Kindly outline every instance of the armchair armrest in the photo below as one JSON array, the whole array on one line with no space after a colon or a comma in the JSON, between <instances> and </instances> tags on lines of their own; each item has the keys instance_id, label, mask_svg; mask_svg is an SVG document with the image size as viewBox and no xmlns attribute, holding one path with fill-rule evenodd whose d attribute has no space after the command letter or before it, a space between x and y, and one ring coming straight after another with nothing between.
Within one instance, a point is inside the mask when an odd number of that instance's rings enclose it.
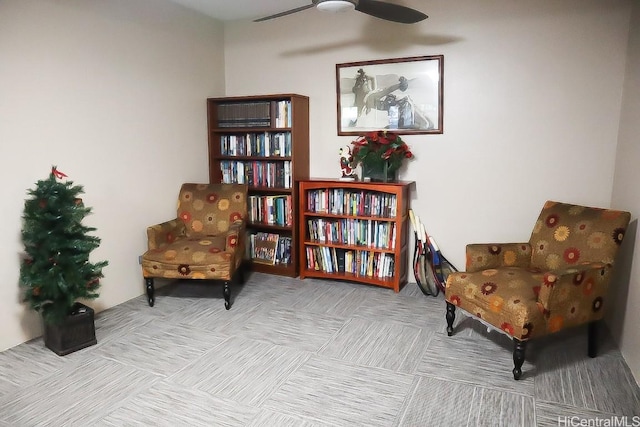
<instances>
[{"instance_id":1,"label":"armchair armrest","mask_svg":"<svg viewBox=\"0 0 640 427\"><path fill-rule=\"evenodd\" d=\"M527 268L530 266L531 258L531 245L528 243L485 243L481 244L470 244L466 246L466 266L465 270L468 272L473 272L482 270L509 266Z\"/></svg>"},{"instance_id":2,"label":"armchair armrest","mask_svg":"<svg viewBox=\"0 0 640 427\"><path fill-rule=\"evenodd\" d=\"M602 318L604 313L603 304L613 269L611 264L599 262L591 262L570 267L551 271L544 273L538 297L538 304L542 306L543 312L548 323L548 327L552 333L569 325L577 325Z\"/></svg>"},{"instance_id":3,"label":"armchair armrest","mask_svg":"<svg viewBox=\"0 0 640 427\"><path fill-rule=\"evenodd\" d=\"M226 234L225 239L225 252L236 252L240 247L240 249L244 248L245 244L245 231L246 231L244 222L236 222L231 224Z\"/></svg>"},{"instance_id":4,"label":"armchair armrest","mask_svg":"<svg viewBox=\"0 0 640 427\"><path fill-rule=\"evenodd\" d=\"M150 250L160 248L175 241L179 237L185 235L186 228L185 223L176 219L175 219L151 226L147 228L148 248Z\"/></svg>"}]
</instances>

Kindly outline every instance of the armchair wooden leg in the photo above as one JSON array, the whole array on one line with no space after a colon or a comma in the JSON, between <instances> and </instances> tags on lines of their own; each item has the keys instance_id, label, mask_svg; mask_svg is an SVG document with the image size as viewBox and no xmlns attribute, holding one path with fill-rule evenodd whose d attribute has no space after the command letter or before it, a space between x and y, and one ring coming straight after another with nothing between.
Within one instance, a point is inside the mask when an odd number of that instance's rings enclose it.
<instances>
[{"instance_id":1,"label":"armchair wooden leg","mask_svg":"<svg viewBox=\"0 0 640 427\"><path fill-rule=\"evenodd\" d=\"M598 342L598 322L595 321L588 323L588 356L594 359L597 355Z\"/></svg>"},{"instance_id":2,"label":"armchair wooden leg","mask_svg":"<svg viewBox=\"0 0 640 427\"><path fill-rule=\"evenodd\" d=\"M448 336L452 336L453 332L453 324L455 320L455 305L450 303L451 302L446 302L447 308L446 316L447 326L447 332Z\"/></svg>"},{"instance_id":3,"label":"armchair wooden leg","mask_svg":"<svg viewBox=\"0 0 640 427\"><path fill-rule=\"evenodd\" d=\"M246 265L243 261L238 267L236 271L236 277L237 283L241 284L241 285L246 283Z\"/></svg>"},{"instance_id":4,"label":"armchair wooden leg","mask_svg":"<svg viewBox=\"0 0 640 427\"><path fill-rule=\"evenodd\" d=\"M224 285L223 294L225 302L225 310L229 310L231 306L230 299L230 293L229 282L225 281Z\"/></svg>"},{"instance_id":5,"label":"armchair wooden leg","mask_svg":"<svg viewBox=\"0 0 640 427\"><path fill-rule=\"evenodd\" d=\"M146 290L148 302L149 306L153 307L155 302L154 295L154 279L152 278L147 278L145 279L146 283Z\"/></svg>"},{"instance_id":6,"label":"armchair wooden leg","mask_svg":"<svg viewBox=\"0 0 640 427\"><path fill-rule=\"evenodd\" d=\"M523 364L525 359L525 355L526 345L527 341L521 341L514 338L514 345L513 358L514 364L513 375L515 380L519 380L522 376L522 372L521 368Z\"/></svg>"}]
</instances>

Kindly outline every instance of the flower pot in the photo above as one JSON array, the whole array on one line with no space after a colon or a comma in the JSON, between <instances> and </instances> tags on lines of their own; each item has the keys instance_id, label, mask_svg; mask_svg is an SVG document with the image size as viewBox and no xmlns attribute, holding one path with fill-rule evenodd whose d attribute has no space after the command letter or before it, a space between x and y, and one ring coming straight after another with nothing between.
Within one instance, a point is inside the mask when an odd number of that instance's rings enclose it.
<instances>
[{"instance_id":1,"label":"flower pot","mask_svg":"<svg viewBox=\"0 0 640 427\"><path fill-rule=\"evenodd\" d=\"M362 163L362 174L363 180L369 180L373 182L392 182L396 180L396 171L390 171L388 165L388 161L383 163L369 164Z\"/></svg>"},{"instance_id":2,"label":"flower pot","mask_svg":"<svg viewBox=\"0 0 640 427\"><path fill-rule=\"evenodd\" d=\"M94 315L94 309L80 303L75 303L71 314L60 324L44 324L44 338L45 346L53 351L60 356L68 354L97 343L95 334Z\"/></svg>"}]
</instances>

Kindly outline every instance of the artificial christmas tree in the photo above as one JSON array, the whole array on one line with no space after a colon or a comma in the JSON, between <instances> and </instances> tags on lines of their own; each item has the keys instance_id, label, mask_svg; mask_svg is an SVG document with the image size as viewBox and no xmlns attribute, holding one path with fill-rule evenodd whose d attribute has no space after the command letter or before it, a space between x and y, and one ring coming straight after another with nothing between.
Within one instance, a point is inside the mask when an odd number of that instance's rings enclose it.
<instances>
[{"instance_id":1,"label":"artificial christmas tree","mask_svg":"<svg viewBox=\"0 0 640 427\"><path fill-rule=\"evenodd\" d=\"M58 181L67 176L53 166L49 179L37 181L35 188L28 191L30 198L25 201L22 236L26 254L21 266L20 284L24 291L24 299L32 308L41 313L45 326L45 345L61 355L96 343L92 309L78 302L77 299L94 299L98 297L99 279L103 277L102 270L108 263L104 261L89 263L89 254L100 245L100 238L88 234L96 229L82 224L83 218L91 212L91 208L85 207L79 195L83 193L83 188L70 181L64 182Z\"/></svg>"}]
</instances>

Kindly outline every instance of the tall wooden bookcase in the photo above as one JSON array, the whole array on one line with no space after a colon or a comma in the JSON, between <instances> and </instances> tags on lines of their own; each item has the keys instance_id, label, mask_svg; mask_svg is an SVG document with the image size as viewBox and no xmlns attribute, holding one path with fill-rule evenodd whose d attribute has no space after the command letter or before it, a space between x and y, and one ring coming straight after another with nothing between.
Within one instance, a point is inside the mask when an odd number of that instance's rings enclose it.
<instances>
[{"instance_id":1,"label":"tall wooden bookcase","mask_svg":"<svg viewBox=\"0 0 640 427\"><path fill-rule=\"evenodd\" d=\"M253 270L292 277L298 277L298 229L297 225L298 181L309 178L309 97L295 94L277 94L275 95L211 98L207 100L209 139L209 182L247 183L249 187L248 257ZM257 243L256 237L276 238L277 244L270 248L268 243ZM270 256L277 252L275 260Z\"/></svg>"},{"instance_id":2,"label":"tall wooden bookcase","mask_svg":"<svg viewBox=\"0 0 640 427\"><path fill-rule=\"evenodd\" d=\"M299 182L299 270L301 278L311 277L354 281L393 289L396 293L407 283L408 277L407 269L409 252L408 233L409 228L408 217L410 200L409 193L413 182L380 183L336 180L313 179Z\"/></svg>"}]
</instances>

